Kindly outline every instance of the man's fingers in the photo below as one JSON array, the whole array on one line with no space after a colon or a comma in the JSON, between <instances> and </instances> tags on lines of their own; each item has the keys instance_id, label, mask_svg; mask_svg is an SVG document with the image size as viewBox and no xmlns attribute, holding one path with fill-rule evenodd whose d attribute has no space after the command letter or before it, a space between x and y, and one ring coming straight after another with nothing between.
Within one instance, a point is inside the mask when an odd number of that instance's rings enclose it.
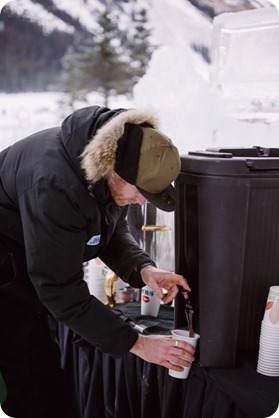
<instances>
[{"instance_id":1,"label":"man's fingers","mask_svg":"<svg viewBox=\"0 0 279 418\"><path fill-rule=\"evenodd\" d=\"M163 299L162 299L165 304L167 304L173 300L178 292L178 288L175 286L174 286L166 293L164 293L164 295Z\"/></svg>"}]
</instances>

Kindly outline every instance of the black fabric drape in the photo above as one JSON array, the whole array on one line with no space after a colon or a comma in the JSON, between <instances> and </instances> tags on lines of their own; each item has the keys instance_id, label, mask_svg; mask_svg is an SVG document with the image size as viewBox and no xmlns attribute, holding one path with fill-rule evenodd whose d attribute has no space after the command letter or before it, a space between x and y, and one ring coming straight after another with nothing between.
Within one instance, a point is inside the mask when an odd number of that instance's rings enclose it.
<instances>
[{"instance_id":1,"label":"black fabric drape","mask_svg":"<svg viewBox=\"0 0 279 418\"><path fill-rule=\"evenodd\" d=\"M173 378L168 375L168 370L163 367L148 363L130 353L119 359L114 359L108 355L101 352L78 338L67 328L60 325L59 332L62 354L62 365L66 370L72 384L78 418L218 418L264 418L275 412L276 405L279 401L279 378L270 378L260 375L256 372L255 365L245 359L241 360L237 369L203 369L196 361L192 366L188 380L182 380ZM158 333L161 325L161 333L167 334L172 327L173 310L169 307L160 306L159 318L141 317L139 313L139 304L128 304L117 307L123 312L137 322L136 317L142 324L151 325L150 332Z\"/></svg>"}]
</instances>

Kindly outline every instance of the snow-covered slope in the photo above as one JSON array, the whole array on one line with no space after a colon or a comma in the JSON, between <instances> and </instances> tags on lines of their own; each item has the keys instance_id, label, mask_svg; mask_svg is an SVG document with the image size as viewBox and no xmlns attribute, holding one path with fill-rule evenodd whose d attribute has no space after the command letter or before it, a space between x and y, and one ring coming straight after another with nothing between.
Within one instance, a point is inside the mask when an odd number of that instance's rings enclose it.
<instances>
[{"instance_id":1,"label":"snow-covered slope","mask_svg":"<svg viewBox=\"0 0 279 418\"><path fill-rule=\"evenodd\" d=\"M30 0L12 0L5 6L13 13L19 16L23 16L30 21L30 23L34 22L38 23L42 28L44 33L46 34L56 30L63 32L72 33L74 32L74 27L66 23L60 18L51 13L39 3L35 3Z\"/></svg>"},{"instance_id":2,"label":"snow-covered slope","mask_svg":"<svg viewBox=\"0 0 279 418\"><path fill-rule=\"evenodd\" d=\"M34 1L30 0L13 0L6 3L6 7L14 14L18 16L23 16L29 20L31 24L35 23L42 27L43 30L46 34L56 30L69 33L73 33L76 28L75 22L89 32L94 33L97 27L95 11L101 11L105 10L104 2L97 0L52 0L53 6L45 7L43 1L38 0ZM131 15L131 11L137 7L148 7L147 0L137 0L129 3L119 1L111 2L110 5L111 9L118 12L119 24L125 27L129 22L126 17Z\"/></svg>"},{"instance_id":3,"label":"snow-covered slope","mask_svg":"<svg viewBox=\"0 0 279 418\"><path fill-rule=\"evenodd\" d=\"M177 0L173 1L167 0L152 0L149 14L154 30L154 35L156 42L164 46L177 47L182 47L188 45L192 42L198 42L207 43L210 38L212 23L210 19L203 14L190 3L184 0Z\"/></svg>"}]
</instances>

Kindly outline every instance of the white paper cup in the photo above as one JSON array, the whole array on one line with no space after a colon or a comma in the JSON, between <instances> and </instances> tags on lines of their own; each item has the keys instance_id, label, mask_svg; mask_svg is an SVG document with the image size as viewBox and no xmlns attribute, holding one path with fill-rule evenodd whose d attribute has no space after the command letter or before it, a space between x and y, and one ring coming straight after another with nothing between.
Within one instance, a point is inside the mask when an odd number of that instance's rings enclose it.
<instances>
[{"instance_id":1,"label":"white paper cup","mask_svg":"<svg viewBox=\"0 0 279 418\"><path fill-rule=\"evenodd\" d=\"M279 286L271 286L269 290L268 298L267 299L263 321L266 325L270 325L279 329Z\"/></svg>"},{"instance_id":2,"label":"white paper cup","mask_svg":"<svg viewBox=\"0 0 279 418\"><path fill-rule=\"evenodd\" d=\"M279 375L277 372L273 373L275 372L263 370L259 368L258 367L257 372L266 376L278 377Z\"/></svg>"},{"instance_id":3,"label":"white paper cup","mask_svg":"<svg viewBox=\"0 0 279 418\"><path fill-rule=\"evenodd\" d=\"M150 316L157 317L159 312L160 304L161 300L157 297L153 290L148 286L146 286L142 288L141 295L141 315L145 315Z\"/></svg>"},{"instance_id":4,"label":"white paper cup","mask_svg":"<svg viewBox=\"0 0 279 418\"><path fill-rule=\"evenodd\" d=\"M259 366L261 364L274 370L275 370L279 371L279 359L271 359L267 358L267 359L263 357L264 358L259 358L258 363Z\"/></svg>"},{"instance_id":5,"label":"white paper cup","mask_svg":"<svg viewBox=\"0 0 279 418\"><path fill-rule=\"evenodd\" d=\"M269 324L264 321L262 321L261 332L262 333L266 333L270 334L277 335L279 336L279 327L274 326Z\"/></svg>"},{"instance_id":6,"label":"white paper cup","mask_svg":"<svg viewBox=\"0 0 279 418\"><path fill-rule=\"evenodd\" d=\"M189 337L189 331L177 329L171 331L172 333L172 339L175 340L181 340L186 341L190 344L195 348L196 348L200 335L196 333L195 332L194 337ZM189 367L185 367L183 371L179 372L169 369L169 375L176 378L185 379L188 377L190 370L191 366Z\"/></svg>"},{"instance_id":7,"label":"white paper cup","mask_svg":"<svg viewBox=\"0 0 279 418\"><path fill-rule=\"evenodd\" d=\"M270 347L264 346L261 345L259 348L259 355L267 355L274 356L279 358L279 346Z\"/></svg>"},{"instance_id":8,"label":"white paper cup","mask_svg":"<svg viewBox=\"0 0 279 418\"><path fill-rule=\"evenodd\" d=\"M262 342L265 339L267 339L271 341L278 342L279 340L279 335L276 334L271 332L265 331L267 332L261 332L260 337Z\"/></svg>"},{"instance_id":9,"label":"white paper cup","mask_svg":"<svg viewBox=\"0 0 279 418\"><path fill-rule=\"evenodd\" d=\"M274 365L274 363L262 360L258 362L258 367L272 372L277 373L279 372L279 365Z\"/></svg>"},{"instance_id":10,"label":"white paper cup","mask_svg":"<svg viewBox=\"0 0 279 418\"><path fill-rule=\"evenodd\" d=\"M260 347L258 359L262 358L261 359L265 358L266 359L272 361L277 360L275 359L279 360L279 357L278 350L270 351L266 351L261 348ZM279 367L279 362L278 365Z\"/></svg>"}]
</instances>

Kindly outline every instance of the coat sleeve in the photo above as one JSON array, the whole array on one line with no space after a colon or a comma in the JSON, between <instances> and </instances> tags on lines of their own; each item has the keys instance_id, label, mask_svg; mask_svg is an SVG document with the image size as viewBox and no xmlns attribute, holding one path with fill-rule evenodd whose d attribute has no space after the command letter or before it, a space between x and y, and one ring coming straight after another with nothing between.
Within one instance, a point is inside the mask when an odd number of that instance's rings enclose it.
<instances>
[{"instance_id":1,"label":"coat sleeve","mask_svg":"<svg viewBox=\"0 0 279 418\"><path fill-rule=\"evenodd\" d=\"M140 247L130 233L127 221L127 208L122 212L115 229L113 235L101 256L102 261L122 279L133 287L137 288L142 287L145 285L141 278L140 274L137 271L137 267L144 262L151 261L150 255L144 251Z\"/></svg>"},{"instance_id":2,"label":"coat sleeve","mask_svg":"<svg viewBox=\"0 0 279 418\"><path fill-rule=\"evenodd\" d=\"M89 293L87 285L83 279L83 253L86 240L85 226L86 221L74 194L57 184L47 185L41 183L27 189L19 198L29 276L41 301L57 320L65 324L83 338L103 351L108 353L115 357L121 356L128 352L137 340L138 334L114 314L110 309Z\"/></svg>"}]
</instances>

